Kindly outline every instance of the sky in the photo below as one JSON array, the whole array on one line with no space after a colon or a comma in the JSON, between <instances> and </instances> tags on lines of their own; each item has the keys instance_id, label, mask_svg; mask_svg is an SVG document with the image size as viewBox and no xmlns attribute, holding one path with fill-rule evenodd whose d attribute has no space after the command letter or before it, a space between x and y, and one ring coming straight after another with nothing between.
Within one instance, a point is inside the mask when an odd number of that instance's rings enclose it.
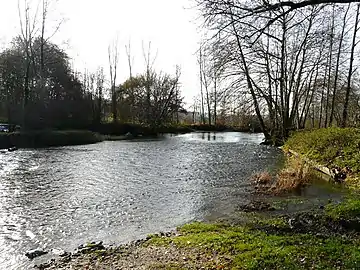
<instances>
[{"instance_id":1,"label":"sky","mask_svg":"<svg viewBox=\"0 0 360 270\"><path fill-rule=\"evenodd\" d=\"M192 8L195 2L191 0L80 0L49 0L51 3L47 27L47 35L52 36L59 22L63 22L58 30L51 40L67 51L71 58L74 69L81 72L87 69L94 72L98 67L104 67L105 72L108 73L108 46L117 40L119 53L118 83L123 82L129 75L129 71L125 47L130 41L132 54L134 58L133 67L133 74L144 72L145 66L143 51L143 43L146 50L151 41L151 52L156 59L154 65L155 70L174 74L176 65L181 66L181 77L182 91L188 107L199 90L198 69L196 55L201 35L200 23L196 9ZM7 45L20 31L18 0L0 0L0 48ZM28 0L35 11L39 0Z\"/></svg>"}]
</instances>

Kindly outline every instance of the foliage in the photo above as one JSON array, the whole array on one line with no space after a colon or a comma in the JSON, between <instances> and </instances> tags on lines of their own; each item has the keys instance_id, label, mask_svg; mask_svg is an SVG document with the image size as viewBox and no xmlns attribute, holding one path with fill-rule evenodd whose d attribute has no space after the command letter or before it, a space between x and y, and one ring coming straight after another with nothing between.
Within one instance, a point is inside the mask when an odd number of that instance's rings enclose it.
<instances>
[{"instance_id":1,"label":"foliage","mask_svg":"<svg viewBox=\"0 0 360 270\"><path fill-rule=\"evenodd\" d=\"M161 238L155 237L150 240L150 244L161 245L167 245L171 243L179 247L194 247L206 252L222 254L230 260L232 269L332 269L357 269L360 258L360 251L358 247L360 243L358 239L346 240L339 236L330 236L325 238L307 234L271 234L249 228L219 224L194 223L179 228L180 236L176 236L171 238ZM283 226L281 222L278 223Z\"/></svg>"},{"instance_id":2,"label":"foliage","mask_svg":"<svg viewBox=\"0 0 360 270\"><path fill-rule=\"evenodd\" d=\"M119 86L118 95L120 105L120 118L122 121L140 123L155 126L159 126L174 122L174 115L183 110L182 105L182 97L180 96L179 85L179 71L173 76L169 74L158 73L150 69L147 73L132 77Z\"/></svg>"},{"instance_id":3,"label":"foliage","mask_svg":"<svg viewBox=\"0 0 360 270\"><path fill-rule=\"evenodd\" d=\"M27 48L22 39L18 36L13 42L9 48L0 53L0 99L2 106L0 106L0 114L3 118L7 118L8 122L20 124L27 128L65 127L74 128L92 121L87 112L91 109L91 102L88 95L84 90L83 86L77 74L73 72L70 66L68 55L55 44L48 42L44 43L44 67L42 67L40 57L41 38L36 38L31 42L32 56L27 55ZM41 75L39 70L42 70Z\"/></svg>"},{"instance_id":4,"label":"foliage","mask_svg":"<svg viewBox=\"0 0 360 270\"><path fill-rule=\"evenodd\" d=\"M328 128L326 129L322 129L307 131L295 132L286 143L284 147L286 149L290 149L312 160L329 167L338 167L343 168L347 165L351 170L356 173L360 172L360 129L348 128L344 129L338 128Z\"/></svg>"}]
</instances>

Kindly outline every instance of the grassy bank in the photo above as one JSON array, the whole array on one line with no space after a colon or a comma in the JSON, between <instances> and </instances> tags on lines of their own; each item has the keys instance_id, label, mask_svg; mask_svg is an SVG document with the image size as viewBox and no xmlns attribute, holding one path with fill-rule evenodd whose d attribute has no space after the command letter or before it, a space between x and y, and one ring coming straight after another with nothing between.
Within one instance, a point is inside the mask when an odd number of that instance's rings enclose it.
<instances>
[{"instance_id":1,"label":"grassy bank","mask_svg":"<svg viewBox=\"0 0 360 270\"><path fill-rule=\"evenodd\" d=\"M353 128L329 128L310 131L295 132L286 143L284 147L285 150L292 150L298 153L302 156L328 168L332 171L336 171L340 178L345 181L348 185L356 188L360 188L359 184L360 168L360 130Z\"/></svg>"},{"instance_id":2,"label":"grassy bank","mask_svg":"<svg viewBox=\"0 0 360 270\"><path fill-rule=\"evenodd\" d=\"M23 148L34 148L49 147L58 146L77 145L90 144L99 142L102 140L102 136L91 131L73 130L62 131L54 130L43 130L41 131L29 131L25 132L5 133L0 133L0 149L4 149L12 147Z\"/></svg>"},{"instance_id":3,"label":"grassy bank","mask_svg":"<svg viewBox=\"0 0 360 270\"><path fill-rule=\"evenodd\" d=\"M292 135L283 148L293 150L309 158L326 166L343 168L347 166L355 173L360 173L360 130L353 128L328 128L326 129L321 129L310 131L297 132Z\"/></svg>"},{"instance_id":4,"label":"grassy bank","mask_svg":"<svg viewBox=\"0 0 360 270\"><path fill-rule=\"evenodd\" d=\"M360 239L357 231L341 230L334 225L328 231L322 227L328 225L325 213L324 217L320 218L314 215L309 215L298 218L280 217L269 219L264 219L253 224L239 225L194 223L179 227L175 233L152 235L145 241L139 241L123 246L94 249L90 245L84 250L78 250L75 254L71 254L60 260L38 268L43 269L100 269L161 269L312 269L358 269L360 265ZM310 231L305 233L300 222L306 220L311 227L305 229Z\"/></svg>"},{"instance_id":5,"label":"grassy bank","mask_svg":"<svg viewBox=\"0 0 360 270\"><path fill-rule=\"evenodd\" d=\"M360 266L360 251L358 247L360 243L359 239L345 239L339 236L332 236L326 237L319 235L296 233L285 233L286 228L290 229L289 225L281 220L268 222L274 228L278 227L283 233L270 233L265 230L259 229L252 229L251 227L196 223L184 226L179 229L181 236L177 236L170 238L162 238L156 237L151 240L150 244L163 246L174 245L180 248L197 248L200 254L204 253L216 254L218 260L213 263L209 262L211 269L309 269L313 267L317 269L334 269L338 268L347 269L354 269ZM188 259L194 261L197 259L195 254ZM180 270L183 266L181 263L176 265ZM165 268L172 265L163 264L161 266Z\"/></svg>"}]
</instances>

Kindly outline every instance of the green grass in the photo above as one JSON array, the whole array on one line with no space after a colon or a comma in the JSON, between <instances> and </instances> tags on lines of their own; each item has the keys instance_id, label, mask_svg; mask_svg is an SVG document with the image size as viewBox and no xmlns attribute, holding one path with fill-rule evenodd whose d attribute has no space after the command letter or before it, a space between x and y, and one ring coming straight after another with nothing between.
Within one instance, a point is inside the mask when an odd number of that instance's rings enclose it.
<instances>
[{"instance_id":1,"label":"green grass","mask_svg":"<svg viewBox=\"0 0 360 270\"><path fill-rule=\"evenodd\" d=\"M321 129L310 131L297 132L292 135L285 144L284 149L290 149L302 155L323 165L330 167L337 166L341 168L348 166L356 173L360 173L360 130L353 128L329 128L325 129Z\"/></svg>"},{"instance_id":2,"label":"green grass","mask_svg":"<svg viewBox=\"0 0 360 270\"><path fill-rule=\"evenodd\" d=\"M349 197L342 202L338 204L331 204L327 205L325 209L327 215L334 219L347 219L360 218L360 200L358 196L354 195Z\"/></svg>"},{"instance_id":3,"label":"green grass","mask_svg":"<svg viewBox=\"0 0 360 270\"><path fill-rule=\"evenodd\" d=\"M278 235L268 234L259 230L254 230L244 227L240 227L217 224L193 223L179 228L180 236L169 238L164 238L154 237L150 240L150 244L157 245L165 245L174 244L180 248L184 248L188 247L200 249L204 252L215 252L226 256L231 259L231 269L359 269L360 265L360 242L358 239L346 240L340 237L335 237L321 238L316 236L305 234Z\"/></svg>"}]
</instances>

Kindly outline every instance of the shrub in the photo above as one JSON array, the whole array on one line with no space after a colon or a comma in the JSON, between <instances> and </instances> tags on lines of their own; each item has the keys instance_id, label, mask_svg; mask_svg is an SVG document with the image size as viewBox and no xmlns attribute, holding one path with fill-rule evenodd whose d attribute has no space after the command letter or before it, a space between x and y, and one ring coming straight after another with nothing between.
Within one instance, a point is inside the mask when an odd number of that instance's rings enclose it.
<instances>
[{"instance_id":1,"label":"shrub","mask_svg":"<svg viewBox=\"0 0 360 270\"><path fill-rule=\"evenodd\" d=\"M256 174L252 177L252 181L256 184L264 185L269 184L273 181L273 177L272 176L269 172L261 172Z\"/></svg>"}]
</instances>

